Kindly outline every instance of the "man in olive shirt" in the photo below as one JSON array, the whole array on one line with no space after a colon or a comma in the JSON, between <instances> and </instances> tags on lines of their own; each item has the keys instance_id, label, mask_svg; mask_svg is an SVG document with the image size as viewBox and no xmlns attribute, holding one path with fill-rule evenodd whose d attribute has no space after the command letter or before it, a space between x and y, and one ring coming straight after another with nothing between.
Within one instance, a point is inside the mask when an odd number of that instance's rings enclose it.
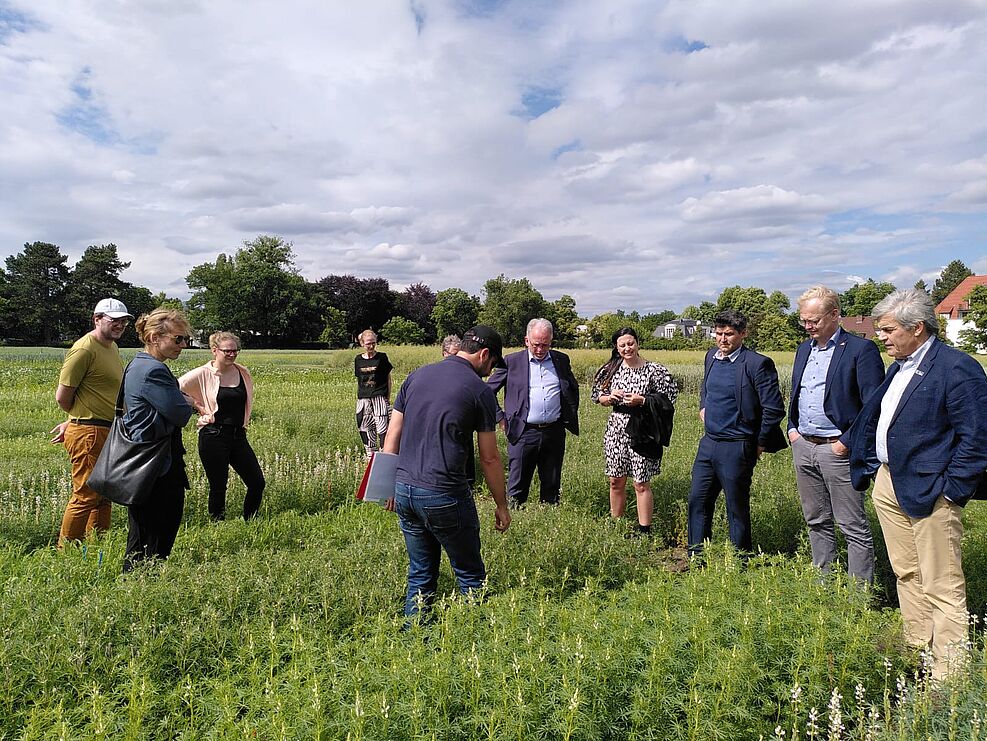
<instances>
[{"instance_id":1,"label":"man in olive shirt","mask_svg":"<svg viewBox=\"0 0 987 741\"><path fill-rule=\"evenodd\" d=\"M67 541L81 540L94 530L101 531L110 528L111 502L90 489L86 484L109 432L123 375L123 369L116 341L120 338L132 316L123 303L108 297L97 304L93 314L94 329L78 340L66 354L61 370L55 396L57 404L69 414L69 419L53 429L53 443L63 443L70 457L72 473L72 492L64 514L59 536L59 548Z\"/></svg>"}]
</instances>

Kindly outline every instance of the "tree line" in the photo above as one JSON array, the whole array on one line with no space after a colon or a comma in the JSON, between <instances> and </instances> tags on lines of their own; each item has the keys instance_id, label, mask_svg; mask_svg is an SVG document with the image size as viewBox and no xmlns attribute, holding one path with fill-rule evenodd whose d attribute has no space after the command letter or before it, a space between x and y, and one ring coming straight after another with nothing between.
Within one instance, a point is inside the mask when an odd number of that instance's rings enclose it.
<instances>
[{"instance_id":1,"label":"tree line","mask_svg":"<svg viewBox=\"0 0 987 741\"><path fill-rule=\"evenodd\" d=\"M90 245L72 267L58 246L43 242L27 243L21 253L8 257L0 271L0 342L30 345L59 345L71 342L92 328L91 312L98 300L109 295L121 299L136 317L162 304L183 308L203 336L220 328L238 333L246 346L273 348L349 347L360 332L371 327L389 344L428 344L482 322L497 328L509 346L522 345L527 322L533 317L547 317L555 327L555 344L561 347L608 346L612 333L622 326L633 326L649 349L706 348L711 342L704 336L653 337L655 330L678 317L696 319L709 327L714 316L724 309L738 309L750 318L749 345L760 350L790 350L806 337L786 295L781 292L741 286L726 287L715 302L706 301L678 312L667 310L645 314L616 310L585 319L577 313L575 300L569 294L548 302L527 278L509 278L502 274L485 282L482 299L457 287L434 292L424 283L413 283L402 291L392 290L387 279L331 274L313 282L298 274L291 243L276 236L258 235L231 254L220 253L214 261L194 266L185 278L191 295L186 302L127 282L120 276L132 263L121 261L116 244ZM844 316L868 315L873 306L896 287L890 283L869 279L840 294ZM936 303L972 272L957 259L945 268L930 292ZM120 342L127 347L140 345L131 325ZM983 297L983 325L987 333L987 289ZM916 288L928 290L921 280Z\"/></svg>"}]
</instances>

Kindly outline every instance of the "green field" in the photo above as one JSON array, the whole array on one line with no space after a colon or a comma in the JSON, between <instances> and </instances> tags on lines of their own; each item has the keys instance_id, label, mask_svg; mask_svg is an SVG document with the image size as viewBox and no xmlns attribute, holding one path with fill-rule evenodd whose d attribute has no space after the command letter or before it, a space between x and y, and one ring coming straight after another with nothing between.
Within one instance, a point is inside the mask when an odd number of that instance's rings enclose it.
<instances>
[{"instance_id":1,"label":"green field","mask_svg":"<svg viewBox=\"0 0 987 741\"><path fill-rule=\"evenodd\" d=\"M269 482L258 520L209 523L206 484L195 450L194 424L184 433L191 481L183 526L169 562L123 577L120 570L126 536L126 511L116 507L110 533L59 554L53 546L70 485L64 449L49 444L47 431L64 418L52 399L63 351L0 348L0 641L0 738L581 739L742 739L783 738L984 738L987 709L987 665L979 636L969 673L944 690L915 683L916 657L900 653L900 621L894 606L893 581L873 513L880 572L874 593L863 593L839 575L823 582L811 566L788 452L766 457L756 468L753 490L754 545L762 553L744 569L727 546L722 502L707 567L683 571L689 474L700 431L697 400L701 353L643 353L668 365L681 387L674 436L655 489L655 536L652 542L625 538L629 523L610 522L601 448L607 411L589 402L589 378L608 353L595 350L572 351L574 370L582 382L581 437L569 437L561 507L523 509L505 535L493 531L490 497L478 492L490 589L483 605L444 599L435 625L403 632L401 614L406 564L403 541L393 515L352 501L364 465L354 418L353 351L309 352L245 351L239 359L253 371L257 391L250 435ZM982 616L987 602L987 503L967 508L964 558L970 608ZM415 366L438 359L437 348L387 348L398 384ZM172 368L178 374L208 359L206 351L187 351ZM227 510L235 513L245 492L234 475ZM785 386L793 356L774 354ZM445 562L439 589L452 596L455 584Z\"/></svg>"}]
</instances>

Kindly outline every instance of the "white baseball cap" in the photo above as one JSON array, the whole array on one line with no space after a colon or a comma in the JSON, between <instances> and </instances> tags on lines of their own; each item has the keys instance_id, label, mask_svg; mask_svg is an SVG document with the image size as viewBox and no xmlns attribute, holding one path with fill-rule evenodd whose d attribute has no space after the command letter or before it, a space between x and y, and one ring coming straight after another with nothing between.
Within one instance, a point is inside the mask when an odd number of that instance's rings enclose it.
<instances>
[{"instance_id":1,"label":"white baseball cap","mask_svg":"<svg viewBox=\"0 0 987 741\"><path fill-rule=\"evenodd\" d=\"M119 300L112 298L105 298L98 302L93 312L94 315L106 315L113 319L126 318L135 319L128 311L126 306Z\"/></svg>"}]
</instances>

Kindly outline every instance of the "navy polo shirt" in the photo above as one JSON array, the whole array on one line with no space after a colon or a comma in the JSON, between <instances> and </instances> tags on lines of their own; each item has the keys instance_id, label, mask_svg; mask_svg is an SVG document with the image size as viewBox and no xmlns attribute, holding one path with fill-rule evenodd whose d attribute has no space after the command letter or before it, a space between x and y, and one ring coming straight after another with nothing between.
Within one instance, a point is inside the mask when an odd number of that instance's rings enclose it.
<instances>
[{"instance_id":1,"label":"navy polo shirt","mask_svg":"<svg viewBox=\"0 0 987 741\"><path fill-rule=\"evenodd\" d=\"M494 394L481 379L467 360L455 355L436 363L419 368L410 374L403 384L394 402L394 409L404 415L396 475L396 482L445 493L458 492L468 494L470 490L466 472L468 458L473 456L473 436L475 432L491 432L495 430L497 406Z\"/></svg>"}]
</instances>

